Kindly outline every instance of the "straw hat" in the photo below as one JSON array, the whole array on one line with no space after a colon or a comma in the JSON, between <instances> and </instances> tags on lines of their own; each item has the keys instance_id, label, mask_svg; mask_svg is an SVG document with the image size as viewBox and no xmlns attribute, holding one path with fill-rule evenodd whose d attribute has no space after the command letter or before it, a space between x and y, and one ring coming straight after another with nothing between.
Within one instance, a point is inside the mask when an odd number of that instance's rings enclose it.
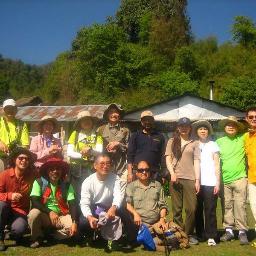
<instances>
[{"instance_id":1,"label":"straw hat","mask_svg":"<svg viewBox=\"0 0 256 256\"><path fill-rule=\"evenodd\" d=\"M107 109L105 110L103 115L103 119L108 120L108 114L110 110L110 109L114 108L115 109L119 112L120 116L120 118L122 118L124 114L124 110L121 105L119 105L115 103L110 103L112 104L108 105Z\"/></svg>"},{"instance_id":2,"label":"straw hat","mask_svg":"<svg viewBox=\"0 0 256 256\"><path fill-rule=\"evenodd\" d=\"M61 174L62 180L67 175L69 170L69 166L67 162L64 161L60 158L54 157L50 157L52 158L48 158L46 162L40 167L39 171L40 175L47 179L48 179L48 172L49 168L53 167L57 167L61 169L62 175Z\"/></svg>"},{"instance_id":3,"label":"straw hat","mask_svg":"<svg viewBox=\"0 0 256 256\"><path fill-rule=\"evenodd\" d=\"M238 120L235 116L228 116L228 117L220 121L219 122L218 124L220 129L224 129L225 127L228 123L232 123L236 125L239 131L242 131L244 129L244 125L240 122Z\"/></svg>"},{"instance_id":4,"label":"straw hat","mask_svg":"<svg viewBox=\"0 0 256 256\"><path fill-rule=\"evenodd\" d=\"M211 123L206 120L197 120L199 121L194 121L196 122L192 123L192 128L194 133L196 134L198 128L202 127L206 127L208 129L209 133L209 135L212 135L213 133L213 129Z\"/></svg>"},{"instance_id":5,"label":"straw hat","mask_svg":"<svg viewBox=\"0 0 256 256\"><path fill-rule=\"evenodd\" d=\"M87 111L82 111L78 113L77 118L74 124L74 128L78 128L77 127L82 119L86 118L90 118L93 122L95 124L98 120L98 118L93 116L92 116L90 112L86 110Z\"/></svg>"},{"instance_id":6,"label":"straw hat","mask_svg":"<svg viewBox=\"0 0 256 256\"><path fill-rule=\"evenodd\" d=\"M54 126L53 133L56 133L59 129L59 125L57 119L49 115L45 115L37 124L37 127L40 133L42 133L43 125L44 123L48 121L52 122L53 126Z\"/></svg>"}]
</instances>

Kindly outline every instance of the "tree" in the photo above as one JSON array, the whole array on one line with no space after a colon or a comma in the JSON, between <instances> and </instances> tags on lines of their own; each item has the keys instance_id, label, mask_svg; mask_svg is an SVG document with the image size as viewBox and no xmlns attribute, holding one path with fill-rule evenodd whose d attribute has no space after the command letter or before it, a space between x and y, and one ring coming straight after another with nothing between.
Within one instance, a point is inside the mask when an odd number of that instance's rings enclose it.
<instances>
[{"instance_id":1,"label":"tree","mask_svg":"<svg viewBox=\"0 0 256 256\"><path fill-rule=\"evenodd\" d=\"M235 22L233 25L232 30L233 36L233 40L237 42L242 45L242 46L247 47L251 46L255 48L256 46L256 26L253 22L249 17L241 16L236 16L235 18Z\"/></svg>"},{"instance_id":2,"label":"tree","mask_svg":"<svg viewBox=\"0 0 256 256\"><path fill-rule=\"evenodd\" d=\"M220 98L220 101L224 103L244 110L248 108L256 105L255 92L256 76L252 77L242 76L237 78L233 79L228 83L226 85L224 89L223 93Z\"/></svg>"}]
</instances>

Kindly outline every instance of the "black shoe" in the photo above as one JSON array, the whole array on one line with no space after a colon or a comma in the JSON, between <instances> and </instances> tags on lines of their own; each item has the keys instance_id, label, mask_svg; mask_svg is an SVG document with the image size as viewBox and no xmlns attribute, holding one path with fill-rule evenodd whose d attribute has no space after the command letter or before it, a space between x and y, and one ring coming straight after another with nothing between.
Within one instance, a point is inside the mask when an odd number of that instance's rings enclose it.
<instances>
[{"instance_id":1,"label":"black shoe","mask_svg":"<svg viewBox=\"0 0 256 256\"><path fill-rule=\"evenodd\" d=\"M245 232L241 232L238 236L238 237L240 241L240 245L248 245L249 243L247 236Z\"/></svg>"},{"instance_id":2,"label":"black shoe","mask_svg":"<svg viewBox=\"0 0 256 256\"><path fill-rule=\"evenodd\" d=\"M3 240L0 240L0 251L5 251L6 250L6 246Z\"/></svg>"}]
</instances>

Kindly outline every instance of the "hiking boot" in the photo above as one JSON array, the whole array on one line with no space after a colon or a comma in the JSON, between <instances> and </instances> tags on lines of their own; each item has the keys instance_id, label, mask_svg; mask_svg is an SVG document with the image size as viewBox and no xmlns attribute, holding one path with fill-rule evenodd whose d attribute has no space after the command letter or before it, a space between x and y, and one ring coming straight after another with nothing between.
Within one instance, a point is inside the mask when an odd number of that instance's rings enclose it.
<instances>
[{"instance_id":1,"label":"hiking boot","mask_svg":"<svg viewBox=\"0 0 256 256\"><path fill-rule=\"evenodd\" d=\"M216 243L214 239L210 238L209 238L207 242L208 246L216 246Z\"/></svg>"},{"instance_id":2,"label":"hiking boot","mask_svg":"<svg viewBox=\"0 0 256 256\"><path fill-rule=\"evenodd\" d=\"M245 232L241 232L238 236L238 237L240 241L240 245L248 245L249 244L247 236Z\"/></svg>"},{"instance_id":3,"label":"hiking boot","mask_svg":"<svg viewBox=\"0 0 256 256\"><path fill-rule=\"evenodd\" d=\"M223 242L232 241L234 239L234 235L231 233L227 231L220 237L220 241Z\"/></svg>"},{"instance_id":4,"label":"hiking boot","mask_svg":"<svg viewBox=\"0 0 256 256\"><path fill-rule=\"evenodd\" d=\"M5 251L6 249L6 248L5 244L3 240L0 240L0 251Z\"/></svg>"},{"instance_id":5,"label":"hiking boot","mask_svg":"<svg viewBox=\"0 0 256 256\"><path fill-rule=\"evenodd\" d=\"M198 245L199 243L197 239L193 236L189 236L189 244L192 245Z\"/></svg>"}]
</instances>

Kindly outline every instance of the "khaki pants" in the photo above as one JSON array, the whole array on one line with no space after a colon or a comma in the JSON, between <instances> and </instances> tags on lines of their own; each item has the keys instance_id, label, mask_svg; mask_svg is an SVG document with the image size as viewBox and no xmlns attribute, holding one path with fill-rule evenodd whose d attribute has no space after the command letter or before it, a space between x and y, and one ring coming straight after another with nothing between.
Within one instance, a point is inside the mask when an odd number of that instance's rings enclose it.
<instances>
[{"instance_id":1,"label":"khaki pants","mask_svg":"<svg viewBox=\"0 0 256 256\"><path fill-rule=\"evenodd\" d=\"M186 211L185 227L185 231L187 235L192 235L194 231L195 223L195 213L197 204L197 200L195 186L195 181L184 179L178 179L178 183L172 184L171 183L170 188L172 203L173 217L173 221L181 227L184 228L182 216L183 203L184 201L185 213Z\"/></svg>"},{"instance_id":2,"label":"khaki pants","mask_svg":"<svg viewBox=\"0 0 256 256\"><path fill-rule=\"evenodd\" d=\"M255 231L256 229L256 183L252 183L254 184L248 184L249 190L249 198L251 210L253 214L255 222Z\"/></svg>"},{"instance_id":3,"label":"khaki pants","mask_svg":"<svg viewBox=\"0 0 256 256\"><path fill-rule=\"evenodd\" d=\"M72 225L72 220L70 215L60 216L60 226L61 228L57 230L52 225L48 214L44 213L37 209L34 208L29 212L28 217L28 223L30 227L31 231L31 237L32 241L36 241L40 238L44 238L44 232L45 232L52 228L53 230L53 234L55 239L60 240L65 239L69 237L69 233Z\"/></svg>"},{"instance_id":4,"label":"khaki pants","mask_svg":"<svg viewBox=\"0 0 256 256\"><path fill-rule=\"evenodd\" d=\"M127 186L127 180L128 170L126 170L122 173L123 174L118 177L120 178L121 192L124 196L125 195L125 191Z\"/></svg>"},{"instance_id":5,"label":"khaki pants","mask_svg":"<svg viewBox=\"0 0 256 256\"><path fill-rule=\"evenodd\" d=\"M248 230L247 221L246 209L247 187L247 178L242 178L240 179L228 184L224 184L224 203L225 207L224 222L223 224L224 228L235 228L239 230Z\"/></svg>"}]
</instances>

